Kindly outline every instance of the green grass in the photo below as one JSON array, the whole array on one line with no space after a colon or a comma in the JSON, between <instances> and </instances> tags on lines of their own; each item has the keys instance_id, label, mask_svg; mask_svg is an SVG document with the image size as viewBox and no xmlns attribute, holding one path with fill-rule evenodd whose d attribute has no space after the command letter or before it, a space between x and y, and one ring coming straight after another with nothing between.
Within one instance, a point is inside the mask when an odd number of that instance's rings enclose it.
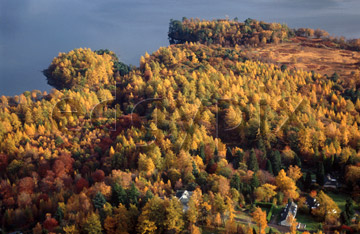
<instances>
[{"instance_id":1,"label":"green grass","mask_svg":"<svg viewBox=\"0 0 360 234\"><path fill-rule=\"evenodd\" d=\"M346 200L351 197L350 196L346 194L341 193L327 192L326 194L331 197L341 210L344 210L345 208Z\"/></svg>"},{"instance_id":2,"label":"green grass","mask_svg":"<svg viewBox=\"0 0 360 234\"><path fill-rule=\"evenodd\" d=\"M235 213L235 216L236 218L248 220L249 218L251 221L251 215L248 214L244 212L240 211L239 211Z\"/></svg>"},{"instance_id":3,"label":"green grass","mask_svg":"<svg viewBox=\"0 0 360 234\"><path fill-rule=\"evenodd\" d=\"M309 214L304 214L299 212L296 216L297 223L298 222L299 222L303 224L306 224L306 229L309 230L317 230L320 224L320 222L317 222L314 217L313 217Z\"/></svg>"},{"instance_id":4,"label":"green grass","mask_svg":"<svg viewBox=\"0 0 360 234\"><path fill-rule=\"evenodd\" d=\"M284 208L284 206L275 206L273 210L273 214L274 216L280 214L281 212Z\"/></svg>"}]
</instances>

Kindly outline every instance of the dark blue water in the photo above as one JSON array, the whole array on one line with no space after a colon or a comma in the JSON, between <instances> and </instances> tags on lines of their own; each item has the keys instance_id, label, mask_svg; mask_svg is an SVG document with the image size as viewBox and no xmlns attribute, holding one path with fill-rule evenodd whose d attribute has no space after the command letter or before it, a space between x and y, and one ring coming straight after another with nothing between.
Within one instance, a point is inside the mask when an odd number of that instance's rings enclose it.
<instances>
[{"instance_id":1,"label":"dark blue water","mask_svg":"<svg viewBox=\"0 0 360 234\"><path fill-rule=\"evenodd\" d=\"M273 22L287 23L291 27L300 27L323 28L335 36L343 35L349 38L360 37L360 1L356 0L232 0L225 1L221 0L124 0L118 1L110 0L0 0L0 95L16 95L28 90L50 90L41 71L47 67L55 56L60 52L66 52L75 48L86 47L94 49L107 48L114 51L123 62L138 65L139 59L146 51L150 53L162 46L168 46L167 34L169 19L180 19L184 16L208 19L224 18L227 16L231 19L237 17L241 20L249 18Z\"/></svg>"}]
</instances>

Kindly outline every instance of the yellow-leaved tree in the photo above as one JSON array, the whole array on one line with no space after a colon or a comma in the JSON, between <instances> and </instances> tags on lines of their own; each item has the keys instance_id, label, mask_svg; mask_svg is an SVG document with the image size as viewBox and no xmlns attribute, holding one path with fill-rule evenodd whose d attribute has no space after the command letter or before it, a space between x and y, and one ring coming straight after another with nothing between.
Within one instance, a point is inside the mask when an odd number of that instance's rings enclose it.
<instances>
[{"instance_id":1,"label":"yellow-leaved tree","mask_svg":"<svg viewBox=\"0 0 360 234\"><path fill-rule=\"evenodd\" d=\"M87 48L78 48L80 49L75 49L67 53L59 53L58 57L54 58L48 69L44 70L43 73L47 78L48 84L60 90L65 88L67 89L84 87L91 88L99 87L105 84L114 84L113 71L113 56L107 53L101 54L94 52Z\"/></svg>"},{"instance_id":2,"label":"yellow-leaved tree","mask_svg":"<svg viewBox=\"0 0 360 234\"><path fill-rule=\"evenodd\" d=\"M265 234L265 228L267 227L266 212L267 211L261 211L263 210L259 207L256 207L254 212L252 214L252 218L254 222L258 225L259 229L259 233L261 234Z\"/></svg>"},{"instance_id":3,"label":"yellow-leaved tree","mask_svg":"<svg viewBox=\"0 0 360 234\"><path fill-rule=\"evenodd\" d=\"M287 176L291 178L292 180L296 182L297 180L301 178L303 174L302 175L301 168L299 168L299 167L295 165L296 166L291 165L288 169L287 174Z\"/></svg>"},{"instance_id":4,"label":"yellow-leaved tree","mask_svg":"<svg viewBox=\"0 0 360 234\"><path fill-rule=\"evenodd\" d=\"M266 183L261 186L257 188L256 187L255 194L256 200L261 201L269 202L271 198L275 196L276 194L275 189L276 191L276 186L274 185L268 184Z\"/></svg>"},{"instance_id":5,"label":"yellow-leaved tree","mask_svg":"<svg viewBox=\"0 0 360 234\"><path fill-rule=\"evenodd\" d=\"M276 184L280 191L284 193L284 194L287 198L296 199L299 197L299 193L296 191L297 189L296 185L294 181L294 180L287 176L284 170L282 168L276 178Z\"/></svg>"},{"instance_id":6,"label":"yellow-leaved tree","mask_svg":"<svg viewBox=\"0 0 360 234\"><path fill-rule=\"evenodd\" d=\"M339 209L338 205L334 202L332 198L327 195L322 191L320 191L317 196L317 200L320 204L318 208L312 210L312 214L318 217L323 221L330 223L334 223L335 222L339 219L341 210Z\"/></svg>"}]
</instances>

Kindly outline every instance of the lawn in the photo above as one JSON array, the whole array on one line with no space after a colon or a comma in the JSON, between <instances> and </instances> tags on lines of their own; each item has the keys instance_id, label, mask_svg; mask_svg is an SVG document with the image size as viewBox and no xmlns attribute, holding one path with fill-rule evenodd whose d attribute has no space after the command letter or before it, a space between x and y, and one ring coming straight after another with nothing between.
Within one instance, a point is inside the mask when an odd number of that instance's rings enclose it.
<instances>
[{"instance_id":1,"label":"lawn","mask_svg":"<svg viewBox=\"0 0 360 234\"><path fill-rule=\"evenodd\" d=\"M309 230L318 230L319 226L321 223L316 221L314 217L313 217L309 214L305 214L300 212L296 215L296 219L298 223L299 222L303 224L306 224L306 229Z\"/></svg>"},{"instance_id":2,"label":"lawn","mask_svg":"<svg viewBox=\"0 0 360 234\"><path fill-rule=\"evenodd\" d=\"M275 206L273 210L273 216L276 216L280 214L284 208L284 206Z\"/></svg>"},{"instance_id":3,"label":"lawn","mask_svg":"<svg viewBox=\"0 0 360 234\"><path fill-rule=\"evenodd\" d=\"M346 194L342 193L327 192L326 194L331 197L334 201L339 207L342 210L346 209L345 208L346 200L351 197L350 196Z\"/></svg>"}]
</instances>

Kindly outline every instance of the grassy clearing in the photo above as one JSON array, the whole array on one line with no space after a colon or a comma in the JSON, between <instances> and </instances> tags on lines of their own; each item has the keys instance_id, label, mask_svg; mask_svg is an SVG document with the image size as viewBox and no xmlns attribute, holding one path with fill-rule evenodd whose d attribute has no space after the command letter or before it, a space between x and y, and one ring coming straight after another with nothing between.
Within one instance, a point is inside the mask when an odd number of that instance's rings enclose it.
<instances>
[{"instance_id":1,"label":"grassy clearing","mask_svg":"<svg viewBox=\"0 0 360 234\"><path fill-rule=\"evenodd\" d=\"M342 210L346 209L345 208L346 200L351 197L350 196L346 194L341 193L327 192L326 194L331 197L334 201L339 207Z\"/></svg>"},{"instance_id":2,"label":"grassy clearing","mask_svg":"<svg viewBox=\"0 0 360 234\"><path fill-rule=\"evenodd\" d=\"M316 221L314 217L313 217L309 214L298 213L296 216L297 222L299 222L303 224L306 224L306 229L309 230L318 230L319 226L321 223Z\"/></svg>"}]
</instances>

